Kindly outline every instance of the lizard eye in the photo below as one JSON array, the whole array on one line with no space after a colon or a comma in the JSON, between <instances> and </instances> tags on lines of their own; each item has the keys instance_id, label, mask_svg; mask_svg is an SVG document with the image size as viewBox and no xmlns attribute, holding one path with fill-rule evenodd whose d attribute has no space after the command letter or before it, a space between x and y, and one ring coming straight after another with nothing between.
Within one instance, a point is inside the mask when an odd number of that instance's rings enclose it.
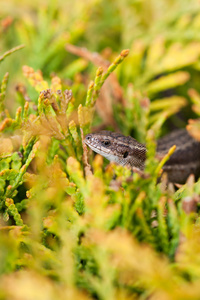
<instances>
[{"instance_id":1,"label":"lizard eye","mask_svg":"<svg viewBox=\"0 0 200 300\"><path fill-rule=\"evenodd\" d=\"M89 135L87 135L86 138L86 140L90 140L91 136Z\"/></svg>"},{"instance_id":2,"label":"lizard eye","mask_svg":"<svg viewBox=\"0 0 200 300\"><path fill-rule=\"evenodd\" d=\"M110 145L110 141L108 140L104 140L106 141L102 141L102 144L105 146L109 146Z\"/></svg>"},{"instance_id":3,"label":"lizard eye","mask_svg":"<svg viewBox=\"0 0 200 300\"><path fill-rule=\"evenodd\" d=\"M126 151L125 153L124 151L123 158L126 158L128 155L128 151Z\"/></svg>"}]
</instances>

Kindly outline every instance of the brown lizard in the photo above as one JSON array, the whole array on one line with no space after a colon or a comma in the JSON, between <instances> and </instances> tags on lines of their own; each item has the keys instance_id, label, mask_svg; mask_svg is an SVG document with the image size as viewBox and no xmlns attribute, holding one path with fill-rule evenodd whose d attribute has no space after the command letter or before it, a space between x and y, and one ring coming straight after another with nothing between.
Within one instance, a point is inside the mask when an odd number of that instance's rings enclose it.
<instances>
[{"instance_id":1,"label":"brown lizard","mask_svg":"<svg viewBox=\"0 0 200 300\"><path fill-rule=\"evenodd\" d=\"M163 157L167 153L170 147L176 144L176 149L170 158L163 167L163 171L168 174L168 179L170 182L185 183L189 175L193 174L197 177L200 173L200 143L191 137L185 129L181 129L170 133L157 141L157 157ZM86 135L84 142L94 151L111 161L113 161L121 165L133 167L143 170L145 165L146 153L146 146L129 136L125 136L119 133L108 131L100 131L102 132L93 133Z\"/></svg>"}]
</instances>

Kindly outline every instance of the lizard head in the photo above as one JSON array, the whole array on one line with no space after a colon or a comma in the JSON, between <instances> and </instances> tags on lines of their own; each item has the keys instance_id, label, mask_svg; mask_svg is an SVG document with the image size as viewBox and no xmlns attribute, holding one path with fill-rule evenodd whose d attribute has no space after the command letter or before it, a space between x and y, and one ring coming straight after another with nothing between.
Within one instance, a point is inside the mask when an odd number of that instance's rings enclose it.
<instances>
[{"instance_id":1,"label":"lizard head","mask_svg":"<svg viewBox=\"0 0 200 300\"><path fill-rule=\"evenodd\" d=\"M142 144L138 142L133 138L129 136L125 136L119 133L108 131L99 131L101 132L87 134L84 141L92 150L108 159L108 160L113 161L124 166L127 165L141 169L143 169L146 156L146 147Z\"/></svg>"}]
</instances>

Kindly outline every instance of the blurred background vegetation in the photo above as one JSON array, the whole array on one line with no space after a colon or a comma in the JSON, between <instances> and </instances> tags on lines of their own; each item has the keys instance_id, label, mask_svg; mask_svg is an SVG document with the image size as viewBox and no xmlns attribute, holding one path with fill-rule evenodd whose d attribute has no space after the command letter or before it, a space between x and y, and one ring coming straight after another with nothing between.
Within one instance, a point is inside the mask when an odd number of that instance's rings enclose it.
<instances>
[{"instance_id":1,"label":"blurred background vegetation","mask_svg":"<svg viewBox=\"0 0 200 300\"><path fill-rule=\"evenodd\" d=\"M0 132L1 136L0 155L0 277L0 299L24 300L28 299L164 299L200 299L200 249L199 206L200 184L191 176L183 187L166 186L166 180L156 185L160 170L155 157L155 139L176 128L186 127L200 141L199 119L200 111L200 2L196 0L87 0L61 1L0 0L0 83ZM89 154L90 165L87 161L87 151L82 144L83 134L102 128L120 131L146 143L149 150L144 179L135 173L129 181L130 171L119 166L110 165L106 168L102 157Z\"/></svg>"}]
</instances>

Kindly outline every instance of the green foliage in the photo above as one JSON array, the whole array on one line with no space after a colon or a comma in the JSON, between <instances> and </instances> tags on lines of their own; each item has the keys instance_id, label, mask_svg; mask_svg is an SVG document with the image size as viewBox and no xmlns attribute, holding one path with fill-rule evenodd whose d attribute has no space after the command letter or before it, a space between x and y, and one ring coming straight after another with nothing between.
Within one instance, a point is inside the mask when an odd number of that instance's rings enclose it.
<instances>
[{"instance_id":1,"label":"green foliage","mask_svg":"<svg viewBox=\"0 0 200 300\"><path fill-rule=\"evenodd\" d=\"M200 10L198 1L161 0L143 1L60 1L59 6L53 1L46 3L21 1L16 10L16 2L12 0L9 8L3 5L0 14L2 27L0 35L2 41L0 99L0 276L0 299L153 299L199 299L200 287L199 240L199 207L200 181L195 182L191 175L185 185L175 187L167 182L165 176L158 182L164 164L173 152L174 146L160 162L156 159L156 139L172 127L185 126L190 117L187 129L199 140L200 121L191 119L200 115L199 67L200 51L199 29L200 25ZM122 131L126 135L131 134L147 146L147 158L144 173L131 173L130 169L112 164L105 165L101 156L88 153L83 140L85 135L92 130L94 125ZM88 49L76 47L69 44L84 45ZM16 93L12 87L17 84ZM90 50L99 51L91 54Z\"/></svg>"}]
</instances>

